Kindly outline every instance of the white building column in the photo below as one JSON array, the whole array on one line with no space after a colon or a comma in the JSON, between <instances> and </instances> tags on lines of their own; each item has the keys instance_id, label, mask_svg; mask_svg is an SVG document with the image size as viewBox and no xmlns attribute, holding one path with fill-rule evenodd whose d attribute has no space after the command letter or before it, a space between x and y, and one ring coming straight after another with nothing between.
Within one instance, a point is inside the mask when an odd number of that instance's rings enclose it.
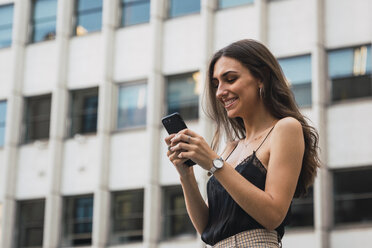
<instances>
[{"instance_id":1,"label":"white building column","mask_svg":"<svg viewBox=\"0 0 372 248\"><path fill-rule=\"evenodd\" d=\"M268 13L267 6L267 0L256 0L254 4L256 11L257 19L256 19L258 27L258 40L262 42L263 44L267 44L267 22L268 16L267 18Z\"/></svg>"},{"instance_id":2,"label":"white building column","mask_svg":"<svg viewBox=\"0 0 372 248\"><path fill-rule=\"evenodd\" d=\"M7 106L7 113L6 117L7 123L5 133L6 133L4 150L5 154L5 164L3 180L4 178L4 190L3 209L1 227L2 225L2 236L0 246L2 248L12 248L15 224L16 196L16 188L18 161L18 145L20 141L23 103L22 91L24 78L24 67L25 47L27 43L27 30L29 17L30 1L16 0L14 2L14 9L12 43L11 49L12 53L11 92L8 99Z\"/></svg>"},{"instance_id":3,"label":"white building column","mask_svg":"<svg viewBox=\"0 0 372 248\"><path fill-rule=\"evenodd\" d=\"M67 80L68 70L68 49L69 41L71 33L71 20L73 5L73 0L66 1L58 1L57 10L56 39L57 58L56 81L57 82L53 89L52 96L50 131L50 136L49 140L50 148L50 174L48 184L48 191L46 199L44 226L43 248L55 248L59 247L60 237L62 222L62 199L61 190L63 166L64 136L65 138L68 98Z\"/></svg>"},{"instance_id":4,"label":"white building column","mask_svg":"<svg viewBox=\"0 0 372 248\"><path fill-rule=\"evenodd\" d=\"M164 5L164 0L153 0L151 3L150 17L151 35L151 52L149 57L150 61L150 65L148 82L147 123L147 137L146 141L148 154L147 155L147 169L145 190L144 209L144 248L156 248L160 238L159 228L161 224L160 220L161 210L161 191L159 179L160 169L160 147L161 137L160 133L164 94L164 79L162 74L163 42L163 21L165 14Z\"/></svg>"},{"instance_id":5,"label":"white building column","mask_svg":"<svg viewBox=\"0 0 372 248\"><path fill-rule=\"evenodd\" d=\"M110 200L109 181L110 165L111 143L111 131L113 127L113 114L115 114L113 102L113 98L115 86L113 80L114 53L115 43L115 32L118 24L117 22L118 10L120 5L118 0L104 0L103 3L102 40L103 49L103 77L99 89L98 125L97 132L99 148L99 170L96 188L94 194L93 226L92 241L93 248L102 248L107 245L110 219Z\"/></svg>"},{"instance_id":6,"label":"white building column","mask_svg":"<svg viewBox=\"0 0 372 248\"><path fill-rule=\"evenodd\" d=\"M202 104L207 104L203 100L205 87L207 83L208 64L214 51L214 19L215 11L217 7L217 0L201 0L201 6L202 44L201 44L203 53L202 58L200 72L199 86L200 90L199 103L199 124L201 128L202 134L201 134L210 145L212 140L214 131L212 122L206 115L203 110ZM201 170L202 175L200 176L198 181L199 189L204 199L208 198L207 197L206 185L209 178L204 170ZM205 247L204 243L201 239L199 234L197 244L198 247Z\"/></svg>"},{"instance_id":7,"label":"white building column","mask_svg":"<svg viewBox=\"0 0 372 248\"><path fill-rule=\"evenodd\" d=\"M328 169L327 160L327 103L328 89L326 57L325 39L324 0L314 0L314 20L315 20L313 48L312 53L312 97L313 121L319 133L320 158L322 162L322 168L318 171L318 175L315 181L314 188L314 219L316 243L316 248L326 248L330 247L329 238L329 233L332 221L332 211L329 199L332 199L331 188L332 188L330 174Z\"/></svg>"}]
</instances>

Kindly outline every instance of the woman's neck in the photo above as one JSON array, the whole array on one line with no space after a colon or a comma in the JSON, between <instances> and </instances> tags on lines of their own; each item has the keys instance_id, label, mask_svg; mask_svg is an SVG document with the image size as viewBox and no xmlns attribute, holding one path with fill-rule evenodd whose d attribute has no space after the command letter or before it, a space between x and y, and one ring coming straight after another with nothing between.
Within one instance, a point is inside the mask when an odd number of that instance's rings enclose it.
<instances>
[{"instance_id":1,"label":"woman's neck","mask_svg":"<svg viewBox=\"0 0 372 248\"><path fill-rule=\"evenodd\" d=\"M245 126L246 136L245 140L249 141L249 140L253 139L267 129L273 126L277 121L277 119L270 114L265 108L260 108L262 109L256 109L259 111L255 111L251 116L243 118L244 126Z\"/></svg>"}]
</instances>

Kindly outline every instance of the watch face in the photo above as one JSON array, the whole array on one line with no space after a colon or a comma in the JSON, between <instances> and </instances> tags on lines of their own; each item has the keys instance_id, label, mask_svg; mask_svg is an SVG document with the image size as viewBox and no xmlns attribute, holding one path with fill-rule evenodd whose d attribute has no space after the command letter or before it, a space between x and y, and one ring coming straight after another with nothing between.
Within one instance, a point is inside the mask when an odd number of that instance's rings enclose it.
<instances>
[{"instance_id":1,"label":"watch face","mask_svg":"<svg viewBox=\"0 0 372 248\"><path fill-rule=\"evenodd\" d=\"M214 166L217 168L222 168L222 167L224 163L221 159L217 159L213 161Z\"/></svg>"}]
</instances>

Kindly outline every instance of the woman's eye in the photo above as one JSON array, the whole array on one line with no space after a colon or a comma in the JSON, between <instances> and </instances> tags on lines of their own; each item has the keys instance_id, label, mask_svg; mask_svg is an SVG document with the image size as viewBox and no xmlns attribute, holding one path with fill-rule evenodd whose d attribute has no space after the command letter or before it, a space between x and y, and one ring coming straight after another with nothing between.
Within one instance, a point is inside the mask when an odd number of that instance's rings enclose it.
<instances>
[{"instance_id":1,"label":"woman's eye","mask_svg":"<svg viewBox=\"0 0 372 248\"><path fill-rule=\"evenodd\" d=\"M230 83L234 82L236 79L237 78L228 78L226 81Z\"/></svg>"}]
</instances>

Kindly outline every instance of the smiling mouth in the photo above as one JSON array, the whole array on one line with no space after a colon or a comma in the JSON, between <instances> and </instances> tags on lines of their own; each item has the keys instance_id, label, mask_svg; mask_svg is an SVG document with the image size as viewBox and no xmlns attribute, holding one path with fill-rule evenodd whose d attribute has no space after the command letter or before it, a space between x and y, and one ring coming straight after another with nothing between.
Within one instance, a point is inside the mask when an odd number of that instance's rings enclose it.
<instances>
[{"instance_id":1,"label":"smiling mouth","mask_svg":"<svg viewBox=\"0 0 372 248\"><path fill-rule=\"evenodd\" d=\"M224 102L224 107L227 108L231 107L237 99L238 98L234 98L229 100Z\"/></svg>"}]
</instances>

